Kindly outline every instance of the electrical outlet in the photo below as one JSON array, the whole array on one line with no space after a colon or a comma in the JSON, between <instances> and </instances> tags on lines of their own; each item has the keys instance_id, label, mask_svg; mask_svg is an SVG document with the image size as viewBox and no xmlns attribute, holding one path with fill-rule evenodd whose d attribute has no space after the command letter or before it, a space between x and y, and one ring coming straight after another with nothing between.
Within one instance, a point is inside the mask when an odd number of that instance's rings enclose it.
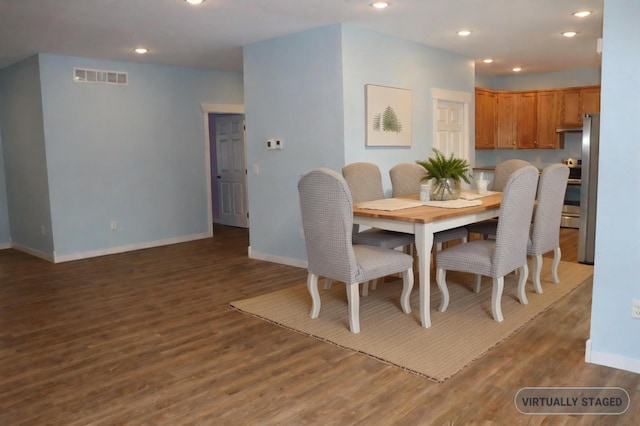
<instances>
[{"instance_id":1,"label":"electrical outlet","mask_svg":"<svg viewBox=\"0 0 640 426\"><path fill-rule=\"evenodd\" d=\"M283 149L283 141L279 139L276 139L275 142L275 148L278 149Z\"/></svg>"},{"instance_id":2,"label":"electrical outlet","mask_svg":"<svg viewBox=\"0 0 640 426\"><path fill-rule=\"evenodd\" d=\"M117 230L117 221L115 220L111 220L110 226L111 228L111 230Z\"/></svg>"},{"instance_id":3,"label":"electrical outlet","mask_svg":"<svg viewBox=\"0 0 640 426\"><path fill-rule=\"evenodd\" d=\"M632 318L640 318L640 300L634 299L632 299Z\"/></svg>"},{"instance_id":4,"label":"electrical outlet","mask_svg":"<svg viewBox=\"0 0 640 426\"><path fill-rule=\"evenodd\" d=\"M276 143L275 139L267 139L266 144L267 149L276 149Z\"/></svg>"}]
</instances>

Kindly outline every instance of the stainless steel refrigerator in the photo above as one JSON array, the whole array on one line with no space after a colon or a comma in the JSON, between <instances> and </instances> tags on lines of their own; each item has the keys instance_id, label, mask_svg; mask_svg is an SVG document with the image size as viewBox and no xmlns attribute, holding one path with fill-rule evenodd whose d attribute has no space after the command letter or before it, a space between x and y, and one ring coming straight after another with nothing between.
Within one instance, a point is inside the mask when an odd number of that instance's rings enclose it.
<instances>
[{"instance_id":1,"label":"stainless steel refrigerator","mask_svg":"<svg viewBox=\"0 0 640 426\"><path fill-rule=\"evenodd\" d=\"M586 114L583 118L581 172L580 209L580 216L578 256L579 263L594 264L596 218L598 174L600 119L600 114Z\"/></svg>"}]
</instances>

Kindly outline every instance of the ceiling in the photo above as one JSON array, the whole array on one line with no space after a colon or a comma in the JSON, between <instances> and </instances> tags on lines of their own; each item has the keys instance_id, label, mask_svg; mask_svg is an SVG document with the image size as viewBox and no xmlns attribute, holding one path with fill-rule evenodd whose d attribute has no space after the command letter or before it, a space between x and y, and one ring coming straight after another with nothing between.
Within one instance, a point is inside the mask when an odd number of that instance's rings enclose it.
<instances>
[{"instance_id":1,"label":"ceiling","mask_svg":"<svg viewBox=\"0 0 640 426\"><path fill-rule=\"evenodd\" d=\"M600 67L600 59L596 49L597 39L602 36L602 18L603 0L391 0L391 6L382 11L369 7L369 0L207 0L199 6L192 6L181 0L0 0L0 69L39 52L122 61L128 61L242 71L242 46L269 39L337 23L343 23L454 52L476 60L476 74L490 76L513 74L511 67L522 66L524 74ZM582 19L574 17L572 13L580 10L591 10L593 15ZM149 47L150 52L143 56L134 54L132 49L139 46ZM569 40L559 33L568 30L578 31L577 35ZM464 39L455 33L462 29L470 29L472 34ZM488 65L479 61L490 56L496 60Z\"/></svg>"}]
</instances>

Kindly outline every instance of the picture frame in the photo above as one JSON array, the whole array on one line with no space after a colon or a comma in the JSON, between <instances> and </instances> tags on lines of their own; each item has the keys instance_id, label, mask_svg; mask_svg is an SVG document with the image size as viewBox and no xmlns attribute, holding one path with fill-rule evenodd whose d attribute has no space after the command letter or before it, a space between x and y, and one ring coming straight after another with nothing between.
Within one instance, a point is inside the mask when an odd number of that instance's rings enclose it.
<instances>
[{"instance_id":1,"label":"picture frame","mask_svg":"<svg viewBox=\"0 0 640 426\"><path fill-rule=\"evenodd\" d=\"M370 84L365 84L366 119L366 146L373 147L410 147L412 142L412 97L411 90Z\"/></svg>"}]
</instances>

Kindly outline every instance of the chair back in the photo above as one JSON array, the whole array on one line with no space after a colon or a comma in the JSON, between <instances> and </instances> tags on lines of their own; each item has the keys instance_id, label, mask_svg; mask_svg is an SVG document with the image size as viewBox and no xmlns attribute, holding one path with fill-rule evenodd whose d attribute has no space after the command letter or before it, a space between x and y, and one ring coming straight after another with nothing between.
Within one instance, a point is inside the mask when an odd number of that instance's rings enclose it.
<instances>
[{"instance_id":1,"label":"chair back","mask_svg":"<svg viewBox=\"0 0 640 426\"><path fill-rule=\"evenodd\" d=\"M346 181L338 172L325 168L317 168L302 177L298 183L299 199L308 260L308 272L324 277L349 283L354 281L357 271L357 263L352 244L353 206L351 195Z\"/></svg>"},{"instance_id":2,"label":"chair back","mask_svg":"<svg viewBox=\"0 0 640 426\"><path fill-rule=\"evenodd\" d=\"M527 166L532 165L528 162L523 160L517 159L510 159L512 160L507 160L498 164L495 168L493 183L492 188L493 191L503 191L509 178L513 172Z\"/></svg>"},{"instance_id":3,"label":"chair back","mask_svg":"<svg viewBox=\"0 0 640 426\"><path fill-rule=\"evenodd\" d=\"M496 236L495 250L492 262L492 276L496 277L503 276L525 264L527 260L527 246L539 174L538 169L533 166L529 165L512 173L503 190Z\"/></svg>"},{"instance_id":4,"label":"chair back","mask_svg":"<svg viewBox=\"0 0 640 426\"><path fill-rule=\"evenodd\" d=\"M400 163L391 168L389 172L392 186L392 197L398 197L419 194L422 182L422 178L427 175L425 169L420 165L413 163Z\"/></svg>"},{"instance_id":5,"label":"chair back","mask_svg":"<svg viewBox=\"0 0 640 426\"><path fill-rule=\"evenodd\" d=\"M347 165L342 168L342 173L346 181L351 192L353 203L377 200L385 198L382 180L381 173L377 165L365 162L358 162Z\"/></svg>"},{"instance_id":6,"label":"chair back","mask_svg":"<svg viewBox=\"0 0 640 426\"><path fill-rule=\"evenodd\" d=\"M528 253L532 255L544 254L558 247L559 247L559 234L562 212L569 174L569 168L563 164L554 164L545 168L540 177L538 187L537 204L535 208L534 219L531 229L531 239L529 244Z\"/></svg>"}]
</instances>

